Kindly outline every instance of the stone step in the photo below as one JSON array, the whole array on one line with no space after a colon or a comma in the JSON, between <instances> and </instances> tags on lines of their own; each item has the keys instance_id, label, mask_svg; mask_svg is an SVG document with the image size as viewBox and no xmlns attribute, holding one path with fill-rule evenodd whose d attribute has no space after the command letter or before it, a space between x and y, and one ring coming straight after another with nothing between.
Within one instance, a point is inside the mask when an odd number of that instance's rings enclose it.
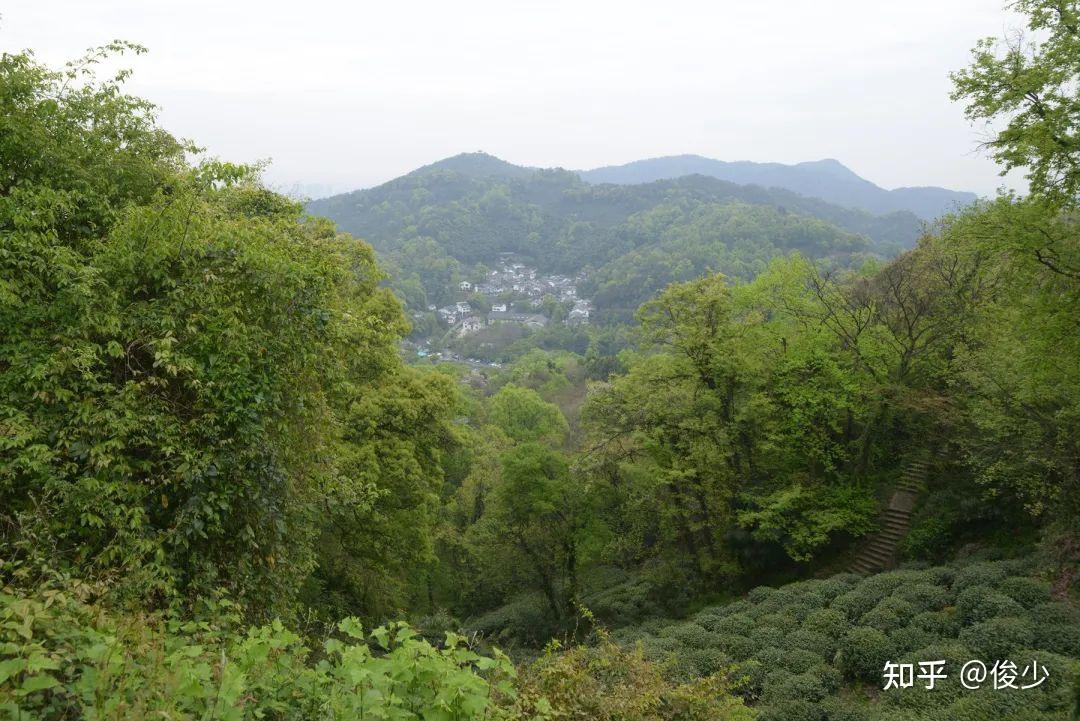
<instances>
[{"instance_id":1,"label":"stone step","mask_svg":"<svg viewBox=\"0 0 1080 721\"><path fill-rule=\"evenodd\" d=\"M913 497L917 498L926 491L931 459L928 454L921 454L917 457L909 460L899 475L890 501L890 507L885 508L880 518L880 529L868 539L849 567L852 572L867 575L892 567L900 544L909 532L912 512L903 508L912 505ZM897 503L901 508L891 507L891 503Z\"/></svg>"}]
</instances>

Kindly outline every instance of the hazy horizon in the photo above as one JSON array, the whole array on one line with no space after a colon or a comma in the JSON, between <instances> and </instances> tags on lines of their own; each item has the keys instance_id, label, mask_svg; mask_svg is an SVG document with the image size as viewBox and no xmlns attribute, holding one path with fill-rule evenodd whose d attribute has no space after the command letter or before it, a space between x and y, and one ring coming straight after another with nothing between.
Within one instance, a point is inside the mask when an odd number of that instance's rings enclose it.
<instances>
[{"instance_id":1,"label":"hazy horizon","mask_svg":"<svg viewBox=\"0 0 1080 721\"><path fill-rule=\"evenodd\" d=\"M967 65L970 49L982 35L1001 36L1009 26L1000 0L958 0L944 5L926 0L876 8L872 16L855 0L770 5L668 3L663 9L631 3L494 3L384 5L308 2L300 14L288 3L191 3L163 6L116 0L93 3L14 0L0 16L0 45L9 52L31 47L43 61L54 64L78 57L87 49L119 37L148 46L150 54L122 61L136 71L129 90L159 104L164 127L207 148L210 154L237 161L272 160L265 179L276 187L318 195L370 187L446 157L481 150L515 164L580 170L667 155L693 154L728 161L796 163L832 157L883 188L931 185L988 194L1007 182L977 146L983 132L964 121L960 104L950 102L948 72Z\"/></svg>"}]
</instances>

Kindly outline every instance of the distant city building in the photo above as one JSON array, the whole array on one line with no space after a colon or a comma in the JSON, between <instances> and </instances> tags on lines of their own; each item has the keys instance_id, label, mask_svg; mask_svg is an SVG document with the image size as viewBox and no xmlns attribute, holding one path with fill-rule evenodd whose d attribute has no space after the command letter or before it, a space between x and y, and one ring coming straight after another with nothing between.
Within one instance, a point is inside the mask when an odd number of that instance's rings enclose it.
<instances>
[{"instance_id":1,"label":"distant city building","mask_svg":"<svg viewBox=\"0 0 1080 721\"><path fill-rule=\"evenodd\" d=\"M534 328L540 328L547 325L548 320L545 316L537 314L529 314L505 311L492 311L488 316L488 323L492 324L500 322L508 322L523 325Z\"/></svg>"},{"instance_id":2,"label":"distant city building","mask_svg":"<svg viewBox=\"0 0 1080 721\"><path fill-rule=\"evenodd\" d=\"M505 312L509 309L506 303L496 303L492 305L491 310L494 312Z\"/></svg>"},{"instance_id":3,"label":"distant city building","mask_svg":"<svg viewBox=\"0 0 1080 721\"><path fill-rule=\"evenodd\" d=\"M459 284L459 289L465 291L472 290L472 284L468 281L461 281Z\"/></svg>"},{"instance_id":4,"label":"distant city building","mask_svg":"<svg viewBox=\"0 0 1080 721\"><path fill-rule=\"evenodd\" d=\"M589 316L588 310L574 309L569 312L567 319L567 325L573 325L584 324L588 322Z\"/></svg>"},{"instance_id":5,"label":"distant city building","mask_svg":"<svg viewBox=\"0 0 1080 721\"><path fill-rule=\"evenodd\" d=\"M460 334L463 335L476 332L480 330L482 326L481 320L473 315L462 320L460 330Z\"/></svg>"},{"instance_id":6,"label":"distant city building","mask_svg":"<svg viewBox=\"0 0 1080 721\"><path fill-rule=\"evenodd\" d=\"M450 325L454 325L457 321L459 316L457 308L454 306L449 306L438 309L437 313L441 320Z\"/></svg>"}]
</instances>

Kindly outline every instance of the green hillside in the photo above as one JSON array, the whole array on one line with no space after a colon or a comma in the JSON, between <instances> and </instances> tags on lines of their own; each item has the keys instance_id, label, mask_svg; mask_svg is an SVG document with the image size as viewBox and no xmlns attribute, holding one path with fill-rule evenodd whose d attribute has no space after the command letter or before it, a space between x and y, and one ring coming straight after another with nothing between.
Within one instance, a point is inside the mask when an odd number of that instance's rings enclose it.
<instances>
[{"instance_id":1,"label":"green hillside","mask_svg":"<svg viewBox=\"0 0 1080 721\"><path fill-rule=\"evenodd\" d=\"M697 176L637 185L589 184L568 171L520 169L485 155L456 156L372 190L306 205L268 189L258 167L214 159L161 127L154 104L125 92L126 70L97 73L145 49L119 40L55 69L30 52L0 53L0 721L1076 721L1080 714L1080 138L1080 2L1022 0L1011 7L1027 23L1025 43L1006 50L984 41L951 81L969 119L1000 128L985 144L1006 171L1022 167L1031 192L979 201L922 229L910 215L871 216L791 194Z\"/></svg>"},{"instance_id":2,"label":"green hillside","mask_svg":"<svg viewBox=\"0 0 1080 721\"><path fill-rule=\"evenodd\" d=\"M840 264L851 264L861 258L888 258L913 244L922 226L913 214L900 212L881 216L844 208L782 190L740 186L700 175L633 186L587 184L568 171L524 169L480 153L449 158L372 189L309 202L308 211L331 218L343 229L367 240L390 262L408 270L409 262L397 260L412 244L430 239L449 262L492 265L500 253L513 252L545 271L573 274L585 270L597 292L596 303L601 312L624 320L635 307L669 282L690 280L710 270L746 280L754 276L773 257L794 251ZM418 280L431 295L436 281L423 274Z\"/></svg>"}]
</instances>

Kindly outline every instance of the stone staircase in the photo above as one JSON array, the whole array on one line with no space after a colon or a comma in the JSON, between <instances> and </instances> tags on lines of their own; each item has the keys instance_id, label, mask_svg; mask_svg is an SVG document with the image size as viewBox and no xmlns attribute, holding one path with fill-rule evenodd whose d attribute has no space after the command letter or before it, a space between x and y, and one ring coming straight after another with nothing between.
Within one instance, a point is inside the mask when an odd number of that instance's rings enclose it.
<instances>
[{"instance_id":1,"label":"stone staircase","mask_svg":"<svg viewBox=\"0 0 1080 721\"><path fill-rule=\"evenodd\" d=\"M909 532L911 515L918 498L925 489L929 465L929 453L923 453L911 460L902 473L881 519L881 530L870 537L849 568L850 572L866 575L877 573L892 567L895 561L899 543Z\"/></svg>"}]
</instances>

